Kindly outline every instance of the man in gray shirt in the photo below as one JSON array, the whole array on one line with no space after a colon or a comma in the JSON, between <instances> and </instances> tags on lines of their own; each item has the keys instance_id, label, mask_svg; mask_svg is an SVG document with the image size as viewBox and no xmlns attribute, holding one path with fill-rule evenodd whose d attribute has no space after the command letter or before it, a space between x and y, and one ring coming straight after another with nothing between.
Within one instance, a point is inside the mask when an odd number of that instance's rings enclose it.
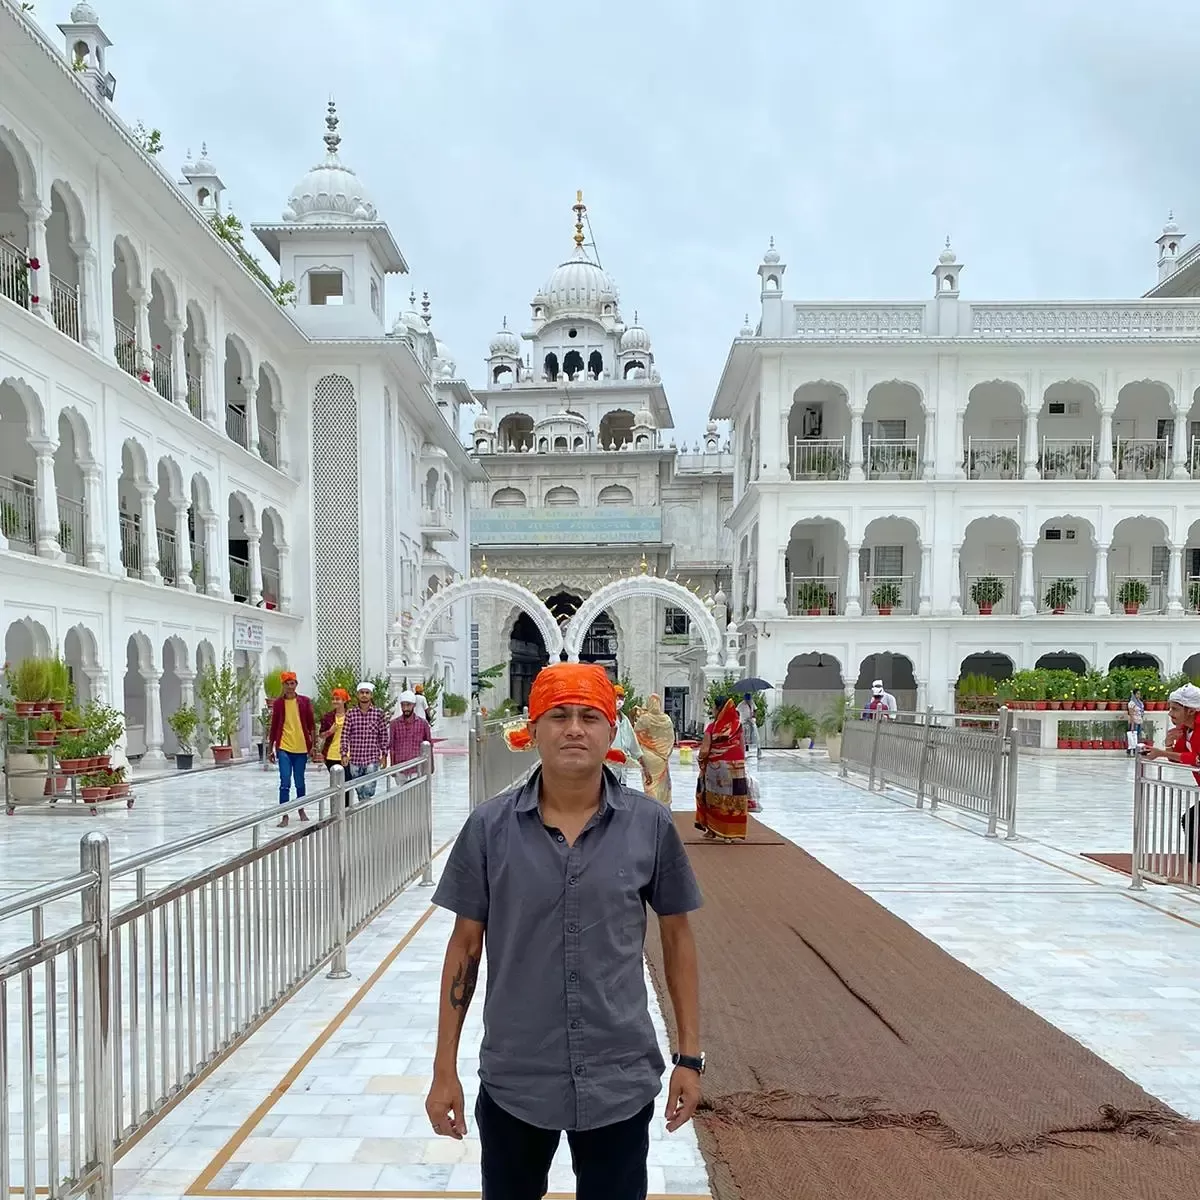
<instances>
[{"instance_id":1,"label":"man in gray shirt","mask_svg":"<svg viewBox=\"0 0 1200 1200\"><path fill-rule=\"evenodd\" d=\"M435 1134L461 1139L467 1131L457 1057L463 1022L474 991L485 941L488 959L479 1098L474 1110L481 1140L483 1200L542 1200L561 1132L566 1130L577 1180L577 1200L645 1200L650 1122L664 1067L648 1009L643 969L647 903L658 914L666 975L679 1041L666 1104L667 1130L674 1131L691 1119L699 1101L704 1059L699 1042L698 968L687 914L701 906L700 892L668 809L643 794L624 788L604 766L616 723L615 694L602 667L560 662L540 671L529 699L530 729L542 762L529 782L484 803L469 816L450 855L433 902L457 914L443 967L434 1076L426 1107Z\"/></svg>"}]
</instances>

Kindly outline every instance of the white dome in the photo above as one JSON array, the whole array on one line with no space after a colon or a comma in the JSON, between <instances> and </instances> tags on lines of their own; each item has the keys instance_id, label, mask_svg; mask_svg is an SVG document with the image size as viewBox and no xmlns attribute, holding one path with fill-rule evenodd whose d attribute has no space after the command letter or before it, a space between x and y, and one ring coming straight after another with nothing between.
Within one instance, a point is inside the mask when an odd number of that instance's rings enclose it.
<instances>
[{"instance_id":1,"label":"white dome","mask_svg":"<svg viewBox=\"0 0 1200 1200\"><path fill-rule=\"evenodd\" d=\"M605 303L616 305L619 296L616 285L608 274L588 259L582 247L577 247L572 257L556 268L535 298L534 304L544 304L552 315L575 312L591 315L601 315Z\"/></svg>"},{"instance_id":2,"label":"white dome","mask_svg":"<svg viewBox=\"0 0 1200 1200\"><path fill-rule=\"evenodd\" d=\"M426 331L426 327L419 313L411 308L398 315L392 329L393 336L403 337L412 334L419 334L423 335ZM410 297L410 304L415 303L415 297Z\"/></svg>"},{"instance_id":3,"label":"white dome","mask_svg":"<svg viewBox=\"0 0 1200 1200\"><path fill-rule=\"evenodd\" d=\"M490 355L497 356L519 357L519 344L515 335L506 326L492 338L489 349Z\"/></svg>"},{"instance_id":4,"label":"white dome","mask_svg":"<svg viewBox=\"0 0 1200 1200\"><path fill-rule=\"evenodd\" d=\"M951 246L951 242L949 236L947 236L944 249L939 256L939 262L943 265L950 265L956 262L956 256Z\"/></svg>"},{"instance_id":5,"label":"white dome","mask_svg":"<svg viewBox=\"0 0 1200 1200\"><path fill-rule=\"evenodd\" d=\"M74 5L70 13L70 20L76 24L98 24L98 18L95 10L86 0L82 0Z\"/></svg>"},{"instance_id":6,"label":"white dome","mask_svg":"<svg viewBox=\"0 0 1200 1200\"><path fill-rule=\"evenodd\" d=\"M376 206L354 171L342 164L338 156L340 137L336 132L338 123L334 103L330 101L326 120L327 132L324 137L327 152L324 161L311 169L293 188L283 217L285 221L315 225L360 222L376 222L378 218Z\"/></svg>"},{"instance_id":7,"label":"white dome","mask_svg":"<svg viewBox=\"0 0 1200 1200\"><path fill-rule=\"evenodd\" d=\"M493 430L493 424L487 408L481 410L474 420L473 427L473 431L478 434L490 434Z\"/></svg>"},{"instance_id":8,"label":"white dome","mask_svg":"<svg viewBox=\"0 0 1200 1200\"><path fill-rule=\"evenodd\" d=\"M627 328L620 338L620 353L635 352L648 352L651 347L650 339L647 331L637 323Z\"/></svg>"},{"instance_id":9,"label":"white dome","mask_svg":"<svg viewBox=\"0 0 1200 1200\"><path fill-rule=\"evenodd\" d=\"M1163 235L1170 235L1179 233L1180 228L1174 217L1173 210L1169 214L1168 219L1163 228Z\"/></svg>"},{"instance_id":10,"label":"white dome","mask_svg":"<svg viewBox=\"0 0 1200 1200\"><path fill-rule=\"evenodd\" d=\"M535 423L537 428L553 424L568 424L586 427L586 419L579 413L562 410Z\"/></svg>"},{"instance_id":11,"label":"white dome","mask_svg":"<svg viewBox=\"0 0 1200 1200\"><path fill-rule=\"evenodd\" d=\"M634 426L652 428L658 428L652 413L647 409L642 409L635 414Z\"/></svg>"},{"instance_id":12,"label":"white dome","mask_svg":"<svg viewBox=\"0 0 1200 1200\"><path fill-rule=\"evenodd\" d=\"M763 258L764 264L773 265L779 263L781 257L775 247L775 241L773 235L769 242L769 247Z\"/></svg>"},{"instance_id":13,"label":"white dome","mask_svg":"<svg viewBox=\"0 0 1200 1200\"><path fill-rule=\"evenodd\" d=\"M454 377L456 370L456 363L448 347L442 342L434 338L434 354L435 374L442 378L450 379Z\"/></svg>"}]
</instances>

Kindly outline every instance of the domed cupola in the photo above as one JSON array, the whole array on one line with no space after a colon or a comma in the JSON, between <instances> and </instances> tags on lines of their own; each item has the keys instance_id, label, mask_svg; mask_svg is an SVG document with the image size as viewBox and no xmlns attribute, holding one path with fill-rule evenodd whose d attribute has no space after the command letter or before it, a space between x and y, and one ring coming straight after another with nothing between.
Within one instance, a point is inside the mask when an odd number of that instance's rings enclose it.
<instances>
[{"instance_id":1,"label":"domed cupola","mask_svg":"<svg viewBox=\"0 0 1200 1200\"><path fill-rule=\"evenodd\" d=\"M556 267L532 301L533 318L538 324L562 317L578 317L612 321L618 317L619 294L615 282L588 254L585 248L584 223L586 208L582 199L582 192L578 192L574 211L576 215L574 250L569 258Z\"/></svg>"},{"instance_id":2,"label":"domed cupola","mask_svg":"<svg viewBox=\"0 0 1200 1200\"><path fill-rule=\"evenodd\" d=\"M637 311L635 311L633 324L625 330L620 339L618 356L619 374L622 379L651 379L654 358L648 333L639 323Z\"/></svg>"},{"instance_id":3,"label":"domed cupola","mask_svg":"<svg viewBox=\"0 0 1200 1200\"><path fill-rule=\"evenodd\" d=\"M456 375L456 363L448 346L440 340L435 338L434 345L433 373L435 378L446 379L454 379Z\"/></svg>"},{"instance_id":4,"label":"domed cupola","mask_svg":"<svg viewBox=\"0 0 1200 1200\"><path fill-rule=\"evenodd\" d=\"M489 346L489 382L491 387L510 387L521 379L520 345L516 335L507 328L507 318L505 318L501 330L494 335Z\"/></svg>"},{"instance_id":5,"label":"domed cupola","mask_svg":"<svg viewBox=\"0 0 1200 1200\"><path fill-rule=\"evenodd\" d=\"M338 154L341 138L337 132L338 122L335 105L331 99L326 120L327 131L324 137L326 155L324 161L311 169L293 188L283 215L283 221L306 225L368 223L378 222L378 211L370 195L353 170L343 164Z\"/></svg>"},{"instance_id":6,"label":"domed cupola","mask_svg":"<svg viewBox=\"0 0 1200 1200\"><path fill-rule=\"evenodd\" d=\"M651 345L648 333L638 322L638 315L635 310L634 319L634 324L628 327L622 335L620 341L620 353L636 352L643 353L649 353Z\"/></svg>"},{"instance_id":7,"label":"domed cupola","mask_svg":"<svg viewBox=\"0 0 1200 1200\"><path fill-rule=\"evenodd\" d=\"M590 439L590 435L586 419L579 413L565 409L536 422L534 429L534 445L538 453L564 453L586 450Z\"/></svg>"},{"instance_id":8,"label":"domed cupola","mask_svg":"<svg viewBox=\"0 0 1200 1200\"><path fill-rule=\"evenodd\" d=\"M631 432L633 440L624 447L639 450L657 449L658 441L658 433L657 424L653 415L649 410L645 408L636 412Z\"/></svg>"},{"instance_id":9,"label":"domed cupola","mask_svg":"<svg viewBox=\"0 0 1200 1200\"><path fill-rule=\"evenodd\" d=\"M493 453L495 449L495 438L494 425L488 409L484 406L476 416L473 423L472 436L475 452L479 454Z\"/></svg>"}]
</instances>

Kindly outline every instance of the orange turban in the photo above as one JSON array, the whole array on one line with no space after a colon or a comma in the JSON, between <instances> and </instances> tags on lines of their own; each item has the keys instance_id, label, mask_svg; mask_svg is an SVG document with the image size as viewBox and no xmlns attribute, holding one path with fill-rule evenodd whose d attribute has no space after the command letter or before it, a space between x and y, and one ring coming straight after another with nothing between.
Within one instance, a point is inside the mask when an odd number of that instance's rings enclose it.
<instances>
[{"instance_id":1,"label":"orange turban","mask_svg":"<svg viewBox=\"0 0 1200 1200\"><path fill-rule=\"evenodd\" d=\"M348 692L344 688L337 687L331 690L331 698L336 701L349 702L350 697Z\"/></svg>"},{"instance_id":2,"label":"orange turban","mask_svg":"<svg viewBox=\"0 0 1200 1200\"><path fill-rule=\"evenodd\" d=\"M559 706L577 706L593 708L602 713L611 725L617 720L616 697L613 685L603 667L593 664L571 663L556 663L542 669L535 678L529 698L529 721L535 722L548 711Z\"/></svg>"},{"instance_id":3,"label":"orange turban","mask_svg":"<svg viewBox=\"0 0 1200 1200\"><path fill-rule=\"evenodd\" d=\"M297 682L297 673L290 671L282 671L280 674L280 683Z\"/></svg>"}]
</instances>

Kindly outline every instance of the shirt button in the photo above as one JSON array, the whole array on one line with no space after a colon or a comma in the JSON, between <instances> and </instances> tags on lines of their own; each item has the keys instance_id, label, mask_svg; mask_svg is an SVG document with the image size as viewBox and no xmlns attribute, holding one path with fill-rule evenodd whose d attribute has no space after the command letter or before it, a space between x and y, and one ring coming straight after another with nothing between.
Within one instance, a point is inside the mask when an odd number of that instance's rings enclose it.
<instances>
[{"instance_id":1,"label":"shirt button","mask_svg":"<svg viewBox=\"0 0 1200 1200\"><path fill-rule=\"evenodd\" d=\"M569 982L575 982L577 979L577 974L574 972L570 972L567 977Z\"/></svg>"},{"instance_id":2,"label":"shirt button","mask_svg":"<svg viewBox=\"0 0 1200 1200\"><path fill-rule=\"evenodd\" d=\"M585 1072L584 1066L580 1065L575 1067L574 1072L576 1076L582 1076Z\"/></svg>"},{"instance_id":3,"label":"shirt button","mask_svg":"<svg viewBox=\"0 0 1200 1200\"><path fill-rule=\"evenodd\" d=\"M581 1021L577 1019L573 1019L570 1024L571 1028L576 1029L581 1028Z\"/></svg>"},{"instance_id":4,"label":"shirt button","mask_svg":"<svg viewBox=\"0 0 1200 1200\"><path fill-rule=\"evenodd\" d=\"M571 886L575 886L577 883L577 876L571 876L568 881Z\"/></svg>"},{"instance_id":5,"label":"shirt button","mask_svg":"<svg viewBox=\"0 0 1200 1200\"><path fill-rule=\"evenodd\" d=\"M560 844L565 841L565 836L560 833L557 836L557 840Z\"/></svg>"},{"instance_id":6,"label":"shirt button","mask_svg":"<svg viewBox=\"0 0 1200 1200\"><path fill-rule=\"evenodd\" d=\"M573 934L578 932L578 927L575 923L568 926L568 932Z\"/></svg>"}]
</instances>

